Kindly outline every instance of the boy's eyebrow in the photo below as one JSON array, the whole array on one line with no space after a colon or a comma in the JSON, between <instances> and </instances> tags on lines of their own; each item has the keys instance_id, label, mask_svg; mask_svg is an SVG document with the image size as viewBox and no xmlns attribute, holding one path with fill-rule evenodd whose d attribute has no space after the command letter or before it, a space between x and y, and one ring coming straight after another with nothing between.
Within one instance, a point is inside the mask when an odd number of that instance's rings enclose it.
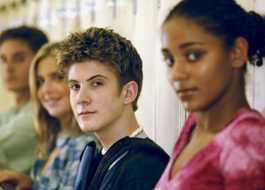
<instances>
[{"instance_id":1,"label":"boy's eyebrow","mask_svg":"<svg viewBox=\"0 0 265 190\"><path fill-rule=\"evenodd\" d=\"M14 56L19 55L23 55L27 53L24 51L19 51L15 53L14 52Z\"/></svg>"},{"instance_id":2,"label":"boy's eyebrow","mask_svg":"<svg viewBox=\"0 0 265 190\"><path fill-rule=\"evenodd\" d=\"M96 78L105 78L106 80L107 77L103 75L99 74L98 74L96 75L95 75L85 80L87 82L92 80ZM69 78L68 82L78 82L78 80L70 79Z\"/></svg>"},{"instance_id":3,"label":"boy's eyebrow","mask_svg":"<svg viewBox=\"0 0 265 190\"><path fill-rule=\"evenodd\" d=\"M98 75L95 75L87 79L86 80L86 81L90 81L96 78L108 78L105 76L100 74L96 74Z\"/></svg>"}]
</instances>

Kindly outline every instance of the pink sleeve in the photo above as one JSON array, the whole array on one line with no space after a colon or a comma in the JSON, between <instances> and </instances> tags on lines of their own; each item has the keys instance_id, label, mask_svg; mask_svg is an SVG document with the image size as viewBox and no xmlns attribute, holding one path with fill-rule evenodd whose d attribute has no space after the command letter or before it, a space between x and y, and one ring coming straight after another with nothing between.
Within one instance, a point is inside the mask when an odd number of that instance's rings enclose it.
<instances>
[{"instance_id":1,"label":"pink sleeve","mask_svg":"<svg viewBox=\"0 0 265 190\"><path fill-rule=\"evenodd\" d=\"M265 189L265 124L263 119L260 120L256 118L249 118L239 122L236 127L234 127L229 136L225 139L223 152L220 158L223 171L225 190L252 190Z\"/></svg>"}]
</instances>

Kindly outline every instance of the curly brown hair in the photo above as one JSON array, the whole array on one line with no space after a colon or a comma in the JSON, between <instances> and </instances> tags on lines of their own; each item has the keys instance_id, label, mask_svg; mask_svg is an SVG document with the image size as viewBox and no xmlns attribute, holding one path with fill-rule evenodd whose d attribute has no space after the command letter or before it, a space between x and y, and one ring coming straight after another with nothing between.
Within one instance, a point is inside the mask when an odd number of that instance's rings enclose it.
<instances>
[{"instance_id":1,"label":"curly brown hair","mask_svg":"<svg viewBox=\"0 0 265 190\"><path fill-rule=\"evenodd\" d=\"M124 85L130 81L135 81L138 85L138 94L133 104L133 111L137 110L137 101L141 91L142 85L143 76L142 69L142 61L136 49L130 41L116 33L112 29L92 27L84 32L79 32L71 34L68 38L61 42L58 54L59 65L65 74L67 74L69 69L73 64L80 63L91 60L110 66L114 72L119 82L120 89Z\"/></svg>"}]
</instances>

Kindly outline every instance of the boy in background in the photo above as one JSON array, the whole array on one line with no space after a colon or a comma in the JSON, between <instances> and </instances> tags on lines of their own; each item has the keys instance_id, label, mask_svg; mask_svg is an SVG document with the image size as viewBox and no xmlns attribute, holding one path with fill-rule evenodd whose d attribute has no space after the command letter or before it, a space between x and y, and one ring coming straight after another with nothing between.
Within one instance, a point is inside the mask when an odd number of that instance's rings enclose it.
<instances>
[{"instance_id":1,"label":"boy in background","mask_svg":"<svg viewBox=\"0 0 265 190\"><path fill-rule=\"evenodd\" d=\"M41 30L33 27L23 26L12 28L3 31L0 35L0 59L1 75L5 88L14 94L15 102L15 106L6 112L0 114L0 170L3 169L13 170L25 173L29 172L35 160L36 147L37 139L33 128L32 113L28 80L29 69L32 59L42 45L49 41L47 37Z\"/></svg>"}]
</instances>

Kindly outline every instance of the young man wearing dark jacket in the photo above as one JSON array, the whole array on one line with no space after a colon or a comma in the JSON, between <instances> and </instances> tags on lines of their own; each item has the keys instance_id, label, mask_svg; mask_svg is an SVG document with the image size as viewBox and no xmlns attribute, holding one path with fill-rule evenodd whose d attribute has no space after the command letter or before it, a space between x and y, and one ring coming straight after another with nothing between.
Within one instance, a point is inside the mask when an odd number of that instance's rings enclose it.
<instances>
[{"instance_id":1,"label":"young man wearing dark jacket","mask_svg":"<svg viewBox=\"0 0 265 190\"><path fill-rule=\"evenodd\" d=\"M142 73L142 60L130 41L111 30L100 28L91 28L82 33L76 33L71 35L61 43L61 49L59 52L59 63L63 70L67 75L70 91L70 100L73 111L78 122L82 130L86 132L94 132L103 148L98 152L93 153L93 145L88 145L84 152L79 170L82 176L78 181L76 189L107 190L151 190L155 185L166 165L168 161L168 156L161 148L148 138L138 123L134 113L137 109L137 101L141 91L143 74Z\"/></svg>"}]
</instances>

